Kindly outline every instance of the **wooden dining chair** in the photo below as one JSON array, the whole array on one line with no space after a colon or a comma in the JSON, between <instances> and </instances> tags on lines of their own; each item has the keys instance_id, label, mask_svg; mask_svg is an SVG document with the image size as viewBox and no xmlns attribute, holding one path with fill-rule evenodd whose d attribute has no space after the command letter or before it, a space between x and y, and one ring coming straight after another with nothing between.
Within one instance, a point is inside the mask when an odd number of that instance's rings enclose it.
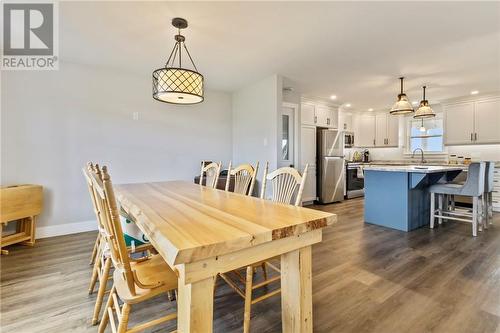
<instances>
[{"instance_id":1,"label":"wooden dining chair","mask_svg":"<svg viewBox=\"0 0 500 333\"><path fill-rule=\"evenodd\" d=\"M112 269L112 264L109 252L109 246L105 237L104 238L105 231L101 215L98 209L97 200L98 197L92 179L92 173L102 181L99 166L90 162L82 169L87 185L96 217L98 228L98 235L94 247L93 252L95 252L94 256L93 269L89 289L89 294L93 294L98 284L96 301L94 307L92 319L92 325L97 325L105 294L109 292L107 288L108 282L112 277L111 271ZM131 253L145 252L148 253L155 249L149 244L144 244L136 247L126 249Z\"/></svg>"},{"instance_id":2,"label":"wooden dining chair","mask_svg":"<svg viewBox=\"0 0 500 333\"><path fill-rule=\"evenodd\" d=\"M209 163L210 164L205 165L205 161L202 161L201 166L200 180L198 184L203 185L203 179L205 176L205 184L207 187L216 188L220 173L222 165L222 162L217 163L213 162Z\"/></svg>"},{"instance_id":3,"label":"wooden dining chair","mask_svg":"<svg viewBox=\"0 0 500 333\"><path fill-rule=\"evenodd\" d=\"M279 259L279 257L275 257L267 260L258 262L246 267L226 273L219 274L228 284L232 288L245 300L244 307L244 333L250 333L250 328L251 306L255 304L271 297L281 292L281 288L275 289L264 294L254 299L252 295L254 290L267 286L271 283L281 280L281 274L280 269L269 261ZM292 204L296 206L300 206L304 187L307 176L308 165L306 165L302 176L296 169L289 167L280 168L268 174L268 162L264 170L261 198L265 199L266 185L268 181L272 183L272 194L270 200L276 202L287 204ZM254 276L257 268L261 268L263 272L263 281L254 284ZM268 276L267 268L269 268L278 274L271 277ZM245 269L245 277L240 271ZM240 288L239 284L244 284L244 289Z\"/></svg>"},{"instance_id":4,"label":"wooden dining chair","mask_svg":"<svg viewBox=\"0 0 500 333\"><path fill-rule=\"evenodd\" d=\"M249 164L242 164L233 169L232 168L232 163L230 162L229 164L226 182L225 189L226 191L230 191L229 190L231 180L231 176L234 176L234 188L233 192L245 195L252 195L258 171L259 166L259 162L257 162L255 168Z\"/></svg>"},{"instance_id":5,"label":"wooden dining chair","mask_svg":"<svg viewBox=\"0 0 500 333\"><path fill-rule=\"evenodd\" d=\"M160 255L150 255L137 259L131 258L126 246L122 229L111 180L105 166L101 170L101 178L96 173L92 173L91 178L96 194L96 201L98 209L104 228L104 237L107 242L111 259L115 268L113 275L113 284L99 328L100 333L104 332L109 322L113 333L137 332L174 319L178 316L175 312L156 319L128 328L129 317L133 305L143 302L161 294L165 294L170 291L174 291L177 287L177 275L165 262Z\"/></svg>"}]
</instances>

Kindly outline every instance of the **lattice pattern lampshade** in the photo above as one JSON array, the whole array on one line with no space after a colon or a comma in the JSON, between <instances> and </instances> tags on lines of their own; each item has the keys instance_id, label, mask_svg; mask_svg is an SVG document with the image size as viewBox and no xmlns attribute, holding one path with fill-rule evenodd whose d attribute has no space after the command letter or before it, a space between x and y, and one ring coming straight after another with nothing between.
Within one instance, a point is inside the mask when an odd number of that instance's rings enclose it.
<instances>
[{"instance_id":1,"label":"lattice pattern lampshade","mask_svg":"<svg viewBox=\"0 0 500 333\"><path fill-rule=\"evenodd\" d=\"M204 98L203 89L203 76L199 73L191 70L179 68L162 68L154 71L153 74L153 98L163 102L178 104L194 104L202 102Z\"/></svg>"}]
</instances>

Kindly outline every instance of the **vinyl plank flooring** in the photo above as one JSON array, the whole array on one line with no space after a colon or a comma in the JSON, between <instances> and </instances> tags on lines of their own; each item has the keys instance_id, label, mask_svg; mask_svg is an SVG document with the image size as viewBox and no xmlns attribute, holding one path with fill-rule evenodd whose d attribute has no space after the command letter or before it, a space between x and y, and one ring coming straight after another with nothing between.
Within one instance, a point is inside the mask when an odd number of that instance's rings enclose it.
<instances>
[{"instance_id":1,"label":"vinyl plank flooring","mask_svg":"<svg viewBox=\"0 0 500 333\"><path fill-rule=\"evenodd\" d=\"M314 332L391 333L437 332L448 333L500 333L500 214L495 214L493 226L472 238L469 224L448 221L436 229L423 228L407 233L363 223L363 199L355 199L336 204L311 207L338 214L338 223L324 230L323 242L313 247L313 303ZM12 246L10 255L0 258L1 331L5 333L18 332L96 332L97 328L89 325L96 295L87 295L91 271L88 261L95 237L95 232L90 232L39 240L34 247ZM214 332L242 332L243 300L219 279L214 305ZM253 332L281 332L281 304L278 296L252 306L251 328ZM174 311L177 303L167 301L163 295L133 308L131 323L138 323L152 315ZM163 332L175 329L175 322L156 327L145 332Z\"/></svg>"}]
</instances>

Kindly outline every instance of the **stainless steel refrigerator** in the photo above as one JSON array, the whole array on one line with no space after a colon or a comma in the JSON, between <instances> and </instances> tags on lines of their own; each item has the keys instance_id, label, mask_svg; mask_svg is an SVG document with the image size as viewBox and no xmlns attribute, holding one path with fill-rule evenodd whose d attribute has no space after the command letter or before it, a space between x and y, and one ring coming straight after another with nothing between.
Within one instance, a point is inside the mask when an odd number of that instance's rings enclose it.
<instances>
[{"instance_id":1,"label":"stainless steel refrigerator","mask_svg":"<svg viewBox=\"0 0 500 333\"><path fill-rule=\"evenodd\" d=\"M317 129L317 162L318 166L317 185L319 202L324 204L334 202L343 201L344 197L345 177L344 144L344 135L342 131L326 129Z\"/></svg>"}]
</instances>

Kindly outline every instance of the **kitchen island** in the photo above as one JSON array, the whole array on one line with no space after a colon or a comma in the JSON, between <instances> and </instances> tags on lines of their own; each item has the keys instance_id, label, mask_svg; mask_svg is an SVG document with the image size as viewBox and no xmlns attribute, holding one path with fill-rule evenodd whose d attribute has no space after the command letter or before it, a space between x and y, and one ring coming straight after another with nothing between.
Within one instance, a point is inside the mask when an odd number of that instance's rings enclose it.
<instances>
[{"instance_id":1,"label":"kitchen island","mask_svg":"<svg viewBox=\"0 0 500 333\"><path fill-rule=\"evenodd\" d=\"M436 184L439 180L452 181L458 174L464 170L464 166L433 166L411 165L370 165L364 167L365 189L365 209L364 216L365 222L404 231L410 231L429 224L430 218L430 195L428 189L430 185Z\"/></svg>"}]
</instances>

